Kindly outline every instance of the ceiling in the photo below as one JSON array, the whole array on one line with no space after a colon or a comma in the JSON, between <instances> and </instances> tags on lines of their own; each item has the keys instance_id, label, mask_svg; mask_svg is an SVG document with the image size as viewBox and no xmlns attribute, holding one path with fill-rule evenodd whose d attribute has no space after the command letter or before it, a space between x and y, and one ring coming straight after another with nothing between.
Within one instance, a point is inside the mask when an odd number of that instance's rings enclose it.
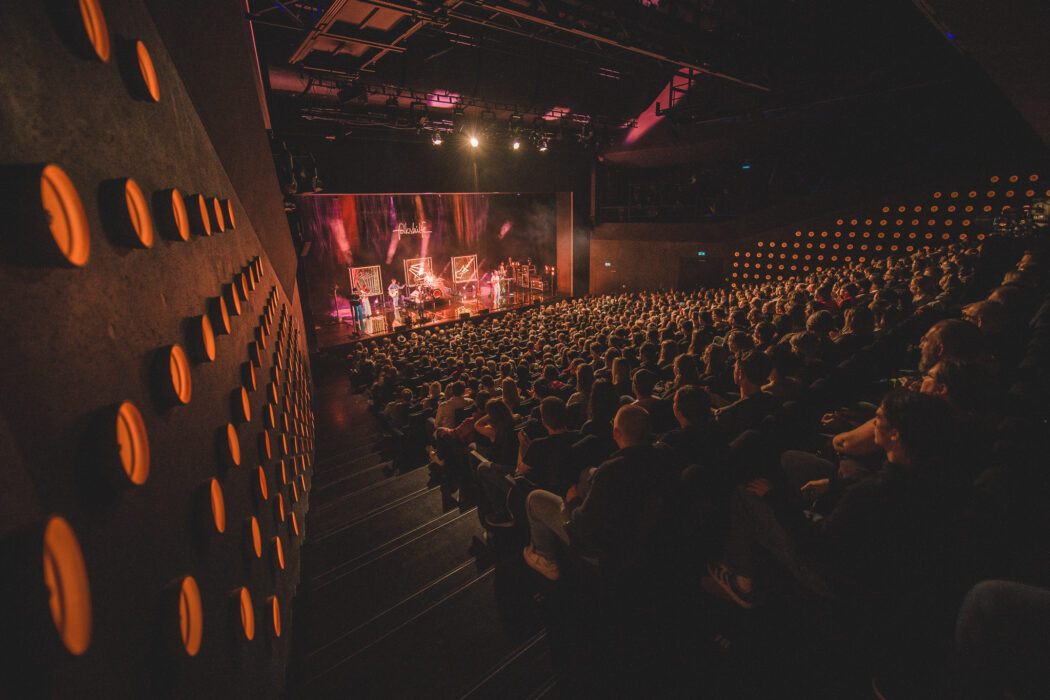
<instances>
[{"instance_id":1,"label":"ceiling","mask_svg":"<svg viewBox=\"0 0 1050 700\"><path fill-rule=\"evenodd\" d=\"M462 129L532 139L559 138L562 143L605 150L630 142L648 119L684 124L743 117L858 95L893 91L941 81L958 69L961 55L908 0L861 3L815 0L326 0L317 2L247 0L274 129L281 135L308 134L333 139L424 139Z\"/></svg>"}]
</instances>

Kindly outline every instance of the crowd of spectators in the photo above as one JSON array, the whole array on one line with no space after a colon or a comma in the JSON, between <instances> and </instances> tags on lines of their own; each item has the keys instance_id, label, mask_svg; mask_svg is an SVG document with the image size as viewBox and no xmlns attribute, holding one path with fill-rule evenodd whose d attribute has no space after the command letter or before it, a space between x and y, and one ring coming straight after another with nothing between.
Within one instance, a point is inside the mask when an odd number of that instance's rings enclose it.
<instances>
[{"instance_id":1,"label":"crowd of spectators","mask_svg":"<svg viewBox=\"0 0 1050 700\"><path fill-rule=\"evenodd\" d=\"M1041 445L1046 433L1050 314L1044 249L1037 240L990 237L981 247L950 245L780 280L710 289L577 298L361 343L349 358L352 380L406 444L426 449L434 469L476 495L479 515L494 536L517 538L527 565L554 582L579 561L609 580L638 582L669 571L697 571L705 590L747 609L774 602L780 581L789 580L802 594L829 601L854 630L870 672L886 687L902 679L913 684L948 658L956 616L968 590L982 578L1028 578L1037 584L1045 522L1034 494L1046 494ZM977 698L1024 692L1024 680L970 663L957 670L960 686ZM972 656L975 642L967 635L965 651Z\"/></svg>"}]
</instances>

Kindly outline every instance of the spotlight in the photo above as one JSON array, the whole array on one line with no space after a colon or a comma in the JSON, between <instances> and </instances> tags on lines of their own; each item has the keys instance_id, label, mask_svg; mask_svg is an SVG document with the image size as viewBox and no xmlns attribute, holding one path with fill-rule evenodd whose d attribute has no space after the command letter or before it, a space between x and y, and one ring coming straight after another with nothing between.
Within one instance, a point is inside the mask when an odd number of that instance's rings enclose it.
<instances>
[{"instance_id":1,"label":"spotlight","mask_svg":"<svg viewBox=\"0 0 1050 700\"><path fill-rule=\"evenodd\" d=\"M475 148L478 147L479 143L478 138L475 136L471 136L469 140L470 145Z\"/></svg>"},{"instance_id":2,"label":"spotlight","mask_svg":"<svg viewBox=\"0 0 1050 700\"><path fill-rule=\"evenodd\" d=\"M437 146L442 144L442 137L440 132L436 131L432 135L431 139L433 145Z\"/></svg>"},{"instance_id":3,"label":"spotlight","mask_svg":"<svg viewBox=\"0 0 1050 700\"><path fill-rule=\"evenodd\" d=\"M520 142L516 137L512 142L511 146L513 150L518 150L520 147Z\"/></svg>"}]
</instances>

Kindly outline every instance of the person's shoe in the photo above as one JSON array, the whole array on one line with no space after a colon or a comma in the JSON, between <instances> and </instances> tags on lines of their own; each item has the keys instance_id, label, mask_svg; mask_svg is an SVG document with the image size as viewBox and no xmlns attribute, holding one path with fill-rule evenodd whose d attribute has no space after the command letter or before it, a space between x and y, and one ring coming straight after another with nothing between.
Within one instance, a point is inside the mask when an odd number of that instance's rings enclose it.
<instances>
[{"instance_id":1,"label":"person's shoe","mask_svg":"<svg viewBox=\"0 0 1050 700\"><path fill-rule=\"evenodd\" d=\"M710 561L707 566L708 575L703 578L702 583L706 589L715 594L727 597L741 607L747 609L755 608L756 602L754 593L751 587L751 579L732 572L725 564Z\"/></svg>"},{"instance_id":2,"label":"person's shoe","mask_svg":"<svg viewBox=\"0 0 1050 700\"><path fill-rule=\"evenodd\" d=\"M512 515L508 514L503 514L491 513L485 516L484 521L487 526L495 528L510 528L515 525L515 521Z\"/></svg>"},{"instance_id":3,"label":"person's shoe","mask_svg":"<svg viewBox=\"0 0 1050 700\"><path fill-rule=\"evenodd\" d=\"M523 551L523 556L527 565L551 581L556 581L560 579L560 569L557 563L553 560L535 551L531 544L525 547Z\"/></svg>"}]
</instances>

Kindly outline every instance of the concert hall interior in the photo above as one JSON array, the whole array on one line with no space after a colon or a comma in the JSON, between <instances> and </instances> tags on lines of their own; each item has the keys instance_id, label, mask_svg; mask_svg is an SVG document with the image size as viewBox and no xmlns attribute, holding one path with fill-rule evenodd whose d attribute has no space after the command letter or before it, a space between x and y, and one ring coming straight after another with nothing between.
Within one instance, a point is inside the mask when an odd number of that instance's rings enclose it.
<instances>
[{"instance_id":1,"label":"concert hall interior","mask_svg":"<svg viewBox=\"0 0 1050 700\"><path fill-rule=\"evenodd\" d=\"M1050 475L1045 466L1050 447L1050 7L1039 0L791 0L46 0L0 3L0 323L0 620L8 641L0 658L0 698L661 698L970 699L1050 697Z\"/></svg>"}]
</instances>

